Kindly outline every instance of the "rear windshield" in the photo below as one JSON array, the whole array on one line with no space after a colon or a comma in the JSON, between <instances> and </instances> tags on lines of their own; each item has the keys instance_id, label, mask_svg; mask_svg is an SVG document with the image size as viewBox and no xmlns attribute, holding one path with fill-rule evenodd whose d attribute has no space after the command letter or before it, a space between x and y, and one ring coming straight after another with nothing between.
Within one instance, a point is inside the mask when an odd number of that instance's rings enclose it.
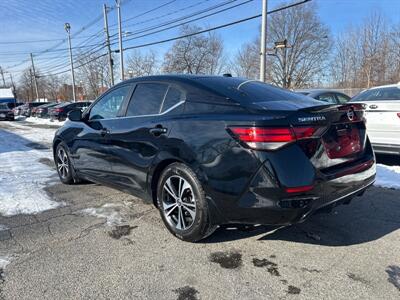
<instances>
[{"instance_id":1,"label":"rear windshield","mask_svg":"<svg viewBox=\"0 0 400 300\"><path fill-rule=\"evenodd\" d=\"M350 100L353 101L371 101L392 100L400 100L400 88L396 87L389 87L385 88L380 88L372 89L362 92Z\"/></svg>"},{"instance_id":2,"label":"rear windshield","mask_svg":"<svg viewBox=\"0 0 400 300\"><path fill-rule=\"evenodd\" d=\"M281 101L281 100L298 102L301 101L310 101L310 98L303 95L286 90L272 85L257 81L250 81L242 78L220 77L201 77L196 79L200 83L215 91L220 94L242 103L249 102L254 103L258 102Z\"/></svg>"},{"instance_id":3,"label":"rear windshield","mask_svg":"<svg viewBox=\"0 0 400 300\"><path fill-rule=\"evenodd\" d=\"M6 110L14 108L16 106L12 103L1 103L0 105L0 109L2 110Z\"/></svg>"}]
</instances>

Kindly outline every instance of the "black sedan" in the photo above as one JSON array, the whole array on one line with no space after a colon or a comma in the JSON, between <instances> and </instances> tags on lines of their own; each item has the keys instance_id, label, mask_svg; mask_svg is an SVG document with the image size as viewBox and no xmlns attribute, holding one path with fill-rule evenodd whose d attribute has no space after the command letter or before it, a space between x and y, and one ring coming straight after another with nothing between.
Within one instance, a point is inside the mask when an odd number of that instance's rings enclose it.
<instances>
[{"instance_id":1,"label":"black sedan","mask_svg":"<svg viewBox=\"0 0 400 300\"><path fill-rule=\"evenodd\" d=\"M36 108L35 109L33 113L32 111L32 114L34 117L45 118L49 117L49 115L48 113L51 108L56 106L60 104L58 103L49 103L40 106Z\"/></svg>"},{"instance_id":2,"label":"black sedan","mask_svg":"<svg viewBox=\"0 0 400 300\"><path fill-rule=\"evenodd\" d=\"M0 103L0 120L9 120L13 121L14 119L14 114L13 109L15 108L15 104L13 103Z\"/></svg>"},{"instance_id":3,"label":"black sedan","mask_svg":"<svg viewBox=\"0 0 400 300\"><path fill-rule=\"evenodd\" d=\"M68 122L56 132L53 145L54 158L61 181L69 185L84 179L117 188L152 202L156 205L167 228L177 237L186 241L197 241L211 234L218 225L230 223L274 224L285 225L300 222L320 208L349 202L354 197L360 195L374 182L376 169L374 154L366 133L362 107L358 105L332 105L260 82L230 77L173 75L145 77L129 80L115 86L100 97L82 114L80 110L70 111Z\"/></svg>"},{"instance_id":4,"label":"black sedan","mask_svg":"<svg viewBox=\"0 0 400 300\"><path fill-rule=\"evenodd\" d=\"M334 90L322 89L309 89L305 90L299 90L295 92L308 96L321 101L326 102L333 104L345 104L352 98L347 95L343 93Z\"/></svg>"},{"instance_id":5,"label":"black sedan","mask_svg":"<svg viewBox=\"0 0 400 300\"><path fill-rule=\"evenodd\" d=\"M80 101L82 102L77 102L73 103L67 102L62 103L49 109L48 113L51 119L53 120L64 121L67 117L67 115L70 111L78 109L82 111L86 109L91 103L92 102L84 101Z\"/></svg>"}]
</instances>

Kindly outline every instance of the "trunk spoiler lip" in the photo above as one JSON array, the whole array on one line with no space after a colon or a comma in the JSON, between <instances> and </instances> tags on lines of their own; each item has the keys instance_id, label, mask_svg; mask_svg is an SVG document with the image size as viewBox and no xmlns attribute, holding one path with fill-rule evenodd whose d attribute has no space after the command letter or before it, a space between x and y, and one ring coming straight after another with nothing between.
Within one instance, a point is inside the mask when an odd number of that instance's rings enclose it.
<instances>
[{"instance_id":1,"label":"trunk spoiler lip","mask_svg":"<svg viewBox=\"0 0 400 300\"><path fill-rule=\"evenodd\" d=\"M324 113L322 112L340 111L352 110L355 111L361 111L365 110L365 105L360 103L347 103L345 104L330 104L315 106L303 108L299 109L299 111Z\"/></svg>"}]
</instances>

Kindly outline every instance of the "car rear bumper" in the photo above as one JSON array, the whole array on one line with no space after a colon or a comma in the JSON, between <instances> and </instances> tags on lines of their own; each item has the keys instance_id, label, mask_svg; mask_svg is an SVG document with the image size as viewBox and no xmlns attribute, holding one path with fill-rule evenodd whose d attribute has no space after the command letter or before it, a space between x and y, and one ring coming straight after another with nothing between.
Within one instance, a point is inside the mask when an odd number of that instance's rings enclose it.
<instances>
[{"instance_id":1,"label":"car rear bumper","mask_svg":"<svg viewBox=\"0 0 400 300\"><path fill-rule=\"evenodd\" d=\"M335 178L331 178L321 174L316 180L314 188L308 192L291 195L285 192L282 188L272 187L264 168L260 168L256 175L252 180L248 189L240 198L236 203L232 203L229 208L225 205L222 209L218 203L213 203L216 207L219 213L215 214L213 222L217 224L232 223L257 224L280 225L288 225L301 222L320 209L329 206L334 206L348 202L354 197L362 194L370 186L374 183L375 179L376 168L374 158L370 164L363 163L358 165L358 171L354 166L350 169L355 173L344 173Z\"/></svg>"},{"instance_id":2,"label":"car rear bumper","mask_svg":"<svg viewBox=\"0 0 400 300\"><path fill-rule=\"evenodd\" d=\"M376 153L389 154L400 155L400 144L396 145L397 144L386 144L376 143L372 143L372 146L374 150Z\"/></svg>"}]
</instances>

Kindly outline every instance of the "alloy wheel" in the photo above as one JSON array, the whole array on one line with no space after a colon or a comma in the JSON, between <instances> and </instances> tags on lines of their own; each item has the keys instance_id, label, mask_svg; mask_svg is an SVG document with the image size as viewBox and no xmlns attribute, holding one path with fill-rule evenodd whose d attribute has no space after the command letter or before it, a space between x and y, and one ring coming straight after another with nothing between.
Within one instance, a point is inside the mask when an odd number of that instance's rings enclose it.
<instances>
[{"instance_id":1,"label":"alloy wheel","mask_svg":"<svg viewBox=\"0 0 400 300\"><path fill-rule=\"evenodd\" d=\"M58 171L60 175L63 179L67 178L69 174L69 166L68 157L65 151L62 147L60 147L57 154L57 165Z\"/></svg>"},{"instance_id":2,"label":"alloy wheel","mask_svg":"<svg viewBox=\"0 0 400 300\"><path fill-rule=\"evenodd\" d=\"M192 187L187 180L180 176L175 175L169 177L164 184L162 196L163 213L169 224L179 230L187 230L193 225L196 215L196 199L195 199Z\"/></svg>"}]
</instances>

